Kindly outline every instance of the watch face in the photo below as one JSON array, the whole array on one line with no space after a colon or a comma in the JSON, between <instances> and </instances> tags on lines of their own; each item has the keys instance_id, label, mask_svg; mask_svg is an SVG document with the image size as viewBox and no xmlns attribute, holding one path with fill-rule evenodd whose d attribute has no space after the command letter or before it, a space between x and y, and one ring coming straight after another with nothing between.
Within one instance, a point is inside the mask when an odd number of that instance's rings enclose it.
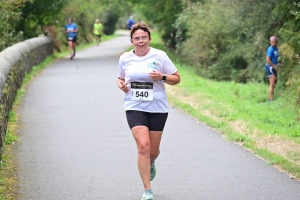
<instances>
[{"instance_id":1,"label":"watch face","mask_svg":"<svg viewBox=\"0 0 300 200\"><path fill-rule=\"evenodd\" d=\"M163 76L162 80L166 80L166 75L163 75Z\"/></svg>"}]
</instances>

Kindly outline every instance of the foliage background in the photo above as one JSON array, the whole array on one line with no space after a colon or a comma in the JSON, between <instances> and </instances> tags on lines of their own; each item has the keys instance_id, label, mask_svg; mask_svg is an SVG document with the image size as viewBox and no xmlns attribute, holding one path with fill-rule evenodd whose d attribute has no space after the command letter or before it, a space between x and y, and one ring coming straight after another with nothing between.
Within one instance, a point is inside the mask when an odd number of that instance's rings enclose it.
<instances>
[{"instance_id":1,"label":"foliage background","mask_svg":"<svg viewBox=\"0 0 300 200\"><path fill-rule=\"evenodd\" d=\"M59 52L65 50L67 45L65 38L64 27L69 17L73 17L79 28L78 43L90 43L95 39L91 33L94 20L98 18L105 28L104 33L111 36L117 28L125 29L128 17L132 15L136 21L145 21L154 28L159 31L165 44L176 52L180 61L190 64L196 69L195 73L203 77L220 81L232 81L240 83L254 82L264 84L268 83L264 69L266 49L269 45L269 38L273 35L277 36L279 40L280 59L282 64L279 74L276 90L276 95L285 95L289 103L300 106L300 83L299 78L300 68L299 45L300 37L299 8L300 4L291 0L250 0L164 0L85 0L3 0L0 4L1 11L0 16L0 51L20 41L43 34L47 32L54 38L55 50Z\"/></svg>"},{"instance_id":2,"label":"foliage background","mask_svg":"<svg viewBox=\"0 0 300 200\"><path fill-rule=\"evenodd\" d=\"M276 91L289 97L287 99L290 103L299 105L300 91L299 73L300 69L299 61L299 57L296 52L299 52L299 43L300 39L299 30L299 21L292 13L292 11L297 12L299 6L292 1L288 0L270 0L262 1L256 0L248 1L244 0L240 1L224 0L211 0L206 2L198 1L184 1L184 10L180 14L175 22L175 26L178 30L177 39L177 52L196 68L196 72L201 76L221 81L233 81L241 83L256 82L263 83L267 83L266 76L264 71L265 57L266 50L269 45L269 40L270 36L274 35L278 37L279 41L278 47L280 52L280 58L282 65L279 74ZM182 28L185 32L181 31Z\"/></svg>"},{"instance_id":3,"label":"foliage background","mask_svg":"<svg viewBox=\"0 0 300 200\"><path fill-rule=\"evenodd\" d=\"M126 29L126 21L131 14L136 21L146 21L151 27L159 32L166 47L176 55L172 58L178 65L183 77L191 83L181 90L185 97L196 96L197 105L203 105L204 112L188 107L200 117L209 106L214 109L218 120L207 123L212 127L224 128L224 132L229 132L234 141L246 141L248 145L254 145L249 137L253 131L237 134L228 130L227 124L235 120L239 121L243 119L250 124L250 128L257 126L266 134L287 136L292 137L299 145L300 97L300 59L299 52L300 35L299 31L300 3L288 0L147 0L0 0L0 51L18 42L47 33L53 38L56 52L67 50L64 28L68 18L72 17L79 28L78 39L79 44L91 43L94 39L92 32L92 27L97 17L104 26L106 35L112 35L117 28ZM268 104L266 87L267 81L264 70L266 48L269 46L269 38L273 35L278 36L281 66L275 92L276 104ZM203 98L205 103L209 99L217 102L211 106L199 103ZM300 161L300 154L295 149L296 161ZM180 63L188 63L194 69L189 69ZM186 70L194 72L194 76L187 75ZM228 104L220 104L221 100ZM195 91L202 91L200 95ZM200 120L205 121L205 116ZM204 93L209 90L209 94Z\"/></svg>"}]
</instances>

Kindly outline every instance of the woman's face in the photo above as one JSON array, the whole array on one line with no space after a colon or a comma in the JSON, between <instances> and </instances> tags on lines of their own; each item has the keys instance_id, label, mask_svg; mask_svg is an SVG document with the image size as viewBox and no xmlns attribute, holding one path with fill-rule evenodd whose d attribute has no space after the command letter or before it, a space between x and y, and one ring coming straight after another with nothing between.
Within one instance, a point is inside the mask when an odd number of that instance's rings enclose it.
<instances>
[{"instance_id":1,"label":"woman's face","mask_svg":"<svg viewBox=\"0 0 300 200\"><path fill-rule=\"evenodd\" d=\"M150 39L148 33L140 29L139 29L132 34L132 38L130 40L133 45L135 49L135 54L138 56L142 56L146 55L149 51L149 44L151 40L151 36Z\"/></svg>"}]
</instances>

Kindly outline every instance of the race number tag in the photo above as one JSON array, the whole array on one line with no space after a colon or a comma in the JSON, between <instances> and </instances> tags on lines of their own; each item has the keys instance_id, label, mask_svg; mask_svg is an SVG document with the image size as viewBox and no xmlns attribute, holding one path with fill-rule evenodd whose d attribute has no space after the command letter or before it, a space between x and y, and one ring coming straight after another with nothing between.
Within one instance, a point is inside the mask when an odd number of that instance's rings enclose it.
<instances>
[{"instance_id":1,"label":"race number tag","mask_svg":"<svg viewBox=\"0 0 300 200\"><path fill-rule=\"evenodd\" d=\"M142 101L153 101L153 83L151 82L131 82L131 100Z\"/></svg>"},{"instance_id":2,"label":"race number tag","mask_svg":"<svg viewBox=\"0 0 300 200\"><path fill-rule=\"evenodd\" d=\"M68 40L73 40L73 37L68 37Z\"/></svg>"}]
</instances>

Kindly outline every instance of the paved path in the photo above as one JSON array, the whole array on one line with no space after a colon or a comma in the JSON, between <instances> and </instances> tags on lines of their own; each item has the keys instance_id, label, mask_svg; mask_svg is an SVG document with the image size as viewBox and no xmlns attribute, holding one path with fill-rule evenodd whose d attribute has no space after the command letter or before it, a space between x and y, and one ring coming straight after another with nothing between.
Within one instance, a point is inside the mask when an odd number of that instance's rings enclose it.
<instances>
[{"instance_id":1,"label":"paved path","mask_svg":"<svg viewBox=\"0 0 300 200\"><path fill-rule=\"evenodd\" d=\"M47 67L29 86L19 111L22 124L20 135L21 142L14 147L18 157L20 184L20 200L122 200L139 200L143 189L136 163L136 147L127 124L123 108L123 94L116 86L118 56L130 45L128 36L122 36L97 46L78 52L74 60L61 59ZM300 195L299 181L291 179L286 174L277 170L238 145L227 141L221 135L178 110L171 108L161 146L161 155L157 161L158 175L152 183L155 200L255 200L259 199L286 200L300 200Z\"/></svg>"}]
</instances>

